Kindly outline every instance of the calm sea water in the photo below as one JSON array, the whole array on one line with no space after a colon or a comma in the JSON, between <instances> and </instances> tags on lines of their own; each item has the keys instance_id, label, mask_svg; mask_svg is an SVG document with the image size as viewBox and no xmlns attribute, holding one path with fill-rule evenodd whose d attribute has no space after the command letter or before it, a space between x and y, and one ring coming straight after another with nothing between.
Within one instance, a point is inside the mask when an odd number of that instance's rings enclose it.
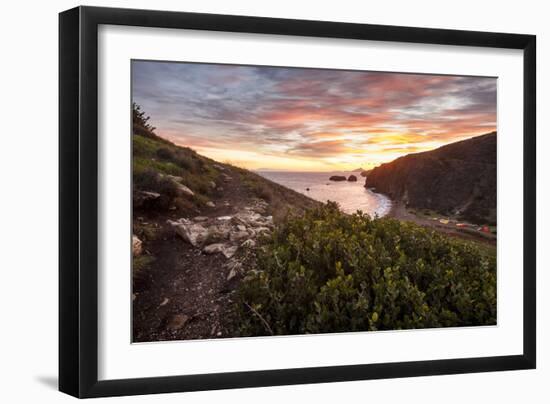
<instances>
[{"instance_id":1,"label":"calm sea water","mask_svg":"<svg viewBox=\"0 0 550 404\"><path fill-rule=\"evenodd\" d=\"M377 215L381 217L387 214L391 207L391 201L384 195L375 193L365 188L364 189L365 178L361 177L359 173L343 172L293 172L271 171L258 171L257 173L272 181L301 193L321 202L333 201L338 203L343 211L347 213L355 213L358 209L372 216ZM343 175L347 178L352 174L358 178L357 182L340 181L342 182L329 181L329 177L333 175Z\"/></svg>"}]
</instances>

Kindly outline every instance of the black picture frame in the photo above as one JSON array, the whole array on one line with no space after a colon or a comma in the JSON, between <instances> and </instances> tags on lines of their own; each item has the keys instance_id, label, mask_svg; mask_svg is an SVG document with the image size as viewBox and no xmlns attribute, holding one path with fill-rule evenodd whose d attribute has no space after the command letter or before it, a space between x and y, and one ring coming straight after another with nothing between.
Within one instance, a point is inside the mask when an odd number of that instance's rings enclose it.
<instances>
[{"instance_id":1,"label":"black picture frame","mask_svg":"<svg viewBox=\"0 0 550 404\"><path fill-rule=\"evenodd\" d=\"M314 383L525 369L533 369L536 365L536 129L536 36L526 35L315 21L158 11L85 7L78 7L59 14L59 218L59 390L77 397L97 397ZM523 241L523 351L521 355L423 361L289 369L99 381L98 376L98 179L98 28L100 24L200 30L399 42L518 49L523 50L524 70L523 109L523 181L524 224Z\"/></svg>"}]
</instances>

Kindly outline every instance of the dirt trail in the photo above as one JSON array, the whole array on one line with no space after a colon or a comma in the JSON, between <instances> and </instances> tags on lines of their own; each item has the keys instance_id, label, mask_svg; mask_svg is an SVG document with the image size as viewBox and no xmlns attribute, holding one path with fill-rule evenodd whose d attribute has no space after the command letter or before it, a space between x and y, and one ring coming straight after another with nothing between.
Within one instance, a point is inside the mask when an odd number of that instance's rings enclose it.
<instances>
[{"instance_id":1,"label":"dirt trail","mask_svg":"<svg viewBox=\"0 0 550 404\"><path fill-rule=\"evenodd\" d=\"M227 259L221 254L205 254L200 247L194 247L176 234L171 226L166 223L167 219L176 220L182 216L175 213L142 218L143 222L156 223L159 227L157 239L147 245L147 249L156 259L142 279L134 284L133 297L133 328L134 342L230 337L230 309L238 277L227 280L230 269L225 266ZM236 214L251 202L251 198L246 198L247 192L237 178L233 177L222 184L223 188L221 195L213 200L216 204L216 208L205 208L196 215L212 218Z\"/></svg>"}]
</instances>

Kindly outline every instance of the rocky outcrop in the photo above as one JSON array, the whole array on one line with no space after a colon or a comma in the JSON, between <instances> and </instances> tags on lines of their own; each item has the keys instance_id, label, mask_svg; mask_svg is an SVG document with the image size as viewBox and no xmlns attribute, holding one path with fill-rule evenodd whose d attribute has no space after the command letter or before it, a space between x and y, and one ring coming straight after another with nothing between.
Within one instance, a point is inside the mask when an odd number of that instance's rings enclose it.
<instances>
[{"instance_id":1,"label":"rocky outcrop","mask_svg":"<svg viewBox=\"0 0 550 404\"><path fill-rule=\"evenodd\" d=\"M407 155L373 169L366 178L365 186L387 195L391 198L413 208L430 209L448 215L457 216L475 223L496 224L496 181L497 133L487 134L447 145L431 151Z\"/></svg>"},{"instance_id":2,"label":"rocky outcrop","mask_svg":"<svg viewBox=\"0 0 550 404\"><path fill-rule=\"evenodd\" d=\"M182 183L183 179L182 177L171 175L166 175L159 173L160 178L166 178L170 180L177 186L178 192L182 195L194 196L195 194L191 189Z\"/></svg>"},{"instance_id":3,"label":"rocky outcrop","mask_svg":"<svg viewBox=\"0 0 550 404\"><path fill-rule=\"evenodd\" d=\"M161 195L158 193L150 191L137 191L133 193L133 208L149 208L153 206L159 199Z\"/></svg>"},{"instance_id":4,"label":"rocky outcrop","mask_svg":"<svg viewBox=\"0 0 550 404\"><path fill-rule=\"evenodd\" d=\"M346 181L346 176L340 175L334 175L329 178L330 181Z\"/></svg>"},{"instance_id":5,"label":"rocky outcrop","mask_svg":"<svg viewBox=\"0 0 550 404\"><path fill-rule=\"evenodd\" d=\"M244 208L240 211L232 215L213 217L198 216L192 219L182 218L176 221L168 220L167 223L173 228L177 235L194 247L201 248L205 254L220 254L229 259L241 248L245 249L254 247L256 238L261 235L271 233L273 226L272 216L265 215L267 204L262 200L258 200L252 205Z\"/></svg>"},{"instance_id":6,"label":"rocky outcrop","mask_svg":"<svg viewBox=\"0 0 550 404\"><path fill-rule=\"evenodd\" d=\"M357 181L357 177L354 175L350 175L347 180L349 182L355 182Z\"/></svg>"},{"instance_id":7,"label":"rocky outcrop","mask_svg":"<svg viewBox=\"0 0 550 404\"><path fill-rule=\"evenodd\" d=\"M133 235L132 238L132 252L134 257L136 257L142 254L142 241L135 235Z\"/></svg>"}]
</instances>

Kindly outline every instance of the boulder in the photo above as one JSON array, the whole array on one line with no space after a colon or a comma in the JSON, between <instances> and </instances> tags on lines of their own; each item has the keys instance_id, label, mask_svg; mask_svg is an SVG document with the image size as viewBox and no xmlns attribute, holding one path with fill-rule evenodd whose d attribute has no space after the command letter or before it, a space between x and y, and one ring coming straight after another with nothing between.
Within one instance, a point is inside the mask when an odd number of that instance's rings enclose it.
<instances>
[{"instance_id":1,"label":"boulder","mask_svg":"<svg viewBox=\"0 0 550 404\"><path fill-rule=\"evenodd\" d=\"M253 248L256 244L256 242L252 239L246 239L241 245L242 248Z\"/></svg>"},{"instance_id":2,"label":"boulder","mask_svg":"<svg viewBox=\"0 0 550 404\"><path fill-rule=\"evenodd\" d=\"M237 274L237 271L235 269L231 269L228 275L227 276L226 280L229 281L234 278Z\"/></svg>"},{"instance_id":3,"label":"boulder","mask_svg":"<svg viewBox=\"0 0 550 404\"><path fill-rule=\"evenodd\" d=\"M207 254L212 254L219 253L223 254L226 258L231 258L235 253L237 249L237 247L221 243L215 243L207 246L203 249L203 252Z\"/></svg>"},{"instance_id":4,"label":"boulder","mask_svg":"<svg viewBox=\"0 0 550 404\"><path fill-rule=\"evenodd\" d=\"M181 219L178 221L174 221L168 220L167 223L173 227L178 235L195 247L199 246L206 240L209 235L209 230L199 223L195 223L187 219Z\"/></svg>"},{"instance_id":5,"label":"boulder","mask_svg":"<svg viewBox=\"0 0 550 404\"><path fill-rule=\"evenodd\" d=\"M176 183L178 187L178 191L182 194L186 195L193 196L195 195L193 191L191 189L184 185L178 182L174 182Z\"/></svg>"},{"instance_id":6,"label":"boulder","mask_svg":"<svg viewBox=\"0 0 550 404\"><path fill-rule=\"evenodd\" d=\"M220 253L222 252L224 248L224 244L220 243L214 243L204 247L203 252L207 254L211 254Z\"/></svg>"},{"instance_id":7,"label":"boulder","mask_svg":"<svg viewBox=\"0 0 550 404\"><path fill-rule=\"evenodd\" d=\"M235 232L231 232L229 236L231 241L239 241L243 239L247 238L251 235L246 231L237 231Z\"/></svg>"},{"instance_id":8,"label":"boulder","mask_svg":"<svg viewBox=\"0 0 550 404\"><path fill-rule=\"evenodd\" d=\"M138 191L133 193L133 207L136 208L146 207L147 205L151 205L159 199L161 195L158 193L150 191Z\"/></svg>"},{"instance_id":9,"label":"boulder","mask_svg":"<svg viewBox=\"0 0 550 404\"><path fill-rule=\"evenodd\" d=\"M213 181L209 181L209 183L208 183L211 188L214 189L216 188L216 183Z\"/></svg>"},{"instance_id":10,"label":"boulder","mask_svg":"<svg viewBox=\"0 0 550 404\"><path fill-rule=\"evenodd\" d=\"M177 183L181 183L179 182L183 181L183 177L171 175L165 175L161 174L161 176L163 176Z\"/></svg>"},{"instance_id":11,"label":"boulder","mask_svg":"<svg viewBox=\"0 0 550 404\"><path fill-rule=\"evenodd\" d=\"M132 238L132 248L133 256L135 257L141 255L142 251L142 242L137 236L133 235Z\"/></svg>"},{"instance_id":12,"label":"boulder","mask_svg":"<svg viewBox=\"0 0 550 404\"><path fill-rule=\"evenodd\" d=\"M234 179L232 177L227 174L223 173L222 176L223 181L226 182L230 182Z\"/></svg>"},{"instance_id":13,"label":"boulder","mask_svg":"<svg viewBox=\"0 0 550 404\"><path fill-rule=\"evenodd\" d=\"M346 181L346 177L341 175L334 175L329 178L330 181Z\"/></svg>"},{"instance_id":14,"label":"boulder","mask_svg":"<svg viewBox=\"0 0 550 404\"><path fill-rule=\"evenodd\" d=\"M354 175L350 175L347 180L349 182L355 182L357 181L357 177Z\"/></svg>"}]
</instances>

